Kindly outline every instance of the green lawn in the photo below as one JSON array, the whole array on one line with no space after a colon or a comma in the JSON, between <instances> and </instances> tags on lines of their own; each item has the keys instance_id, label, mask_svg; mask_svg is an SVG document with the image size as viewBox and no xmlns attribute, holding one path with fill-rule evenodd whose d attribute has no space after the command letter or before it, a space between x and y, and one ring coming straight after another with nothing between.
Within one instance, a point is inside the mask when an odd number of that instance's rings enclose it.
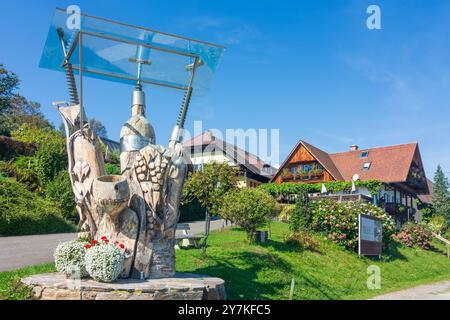
<instances>
[{"instance_id":1,"label":"green lawn","mask_svg":"<svg viewBox=\"0 0 450 320\"><path fill-rule=\"evenodd\" d=\"M238 229L212 232L208 242L207 258L203 258L200 249L185 249L177 251L177 270L181 272L190 272L220 277L226 280L226 288L229 299L287 299L292 278L296 281L294 299L363 299L387 292L426 283L443 280L450 280L450 261L441 250L445 249L436 244L437 248L433 251L402 247L397 248L388 253L380 260L376 258L358 258L358 255L336 246L318 235L319 247L317 252L302 250L284 244L283 235L288 229L285 223L272 223L272 240L263 245L248 245L245 240L245 233ZM13 271L0 273L0 298L22 298L24 293L14 288L15 280L30 274L54 271L52 263ZM367 277L367 268L370 264L381 267L381 290L368 290L366 285Z\"/></svg>"},{"instance_id":2,"label":"green lawn","mask_svg":"<svg viewBox=\"0 0 450 320\"><path fill-rule=\"evenodd\" d=\"M450 280L450 261L443 253L403 247L395 249L380 260L376 258L358 258L357 254L341 248L316 235L320 244L317 252L298 250L283 243L283 234L288 231L287 225L282 223L272 223L272 241L263 245L250 245L245 242L245 234L238 229L212 233L207 251L208 257L202 259L201 250L190 249L177 251L177 270L221 277L226 280L227 295L231 299L288 299L291 281L294 276L296 282L294 299L363 299L383 293L424 283L442 280ZM378 265L381 270L381 290L368 290L366 285L367 277L367 269L368 265ZM445 249L436 244L439 250Z\"/></svg>"}]
</instances>

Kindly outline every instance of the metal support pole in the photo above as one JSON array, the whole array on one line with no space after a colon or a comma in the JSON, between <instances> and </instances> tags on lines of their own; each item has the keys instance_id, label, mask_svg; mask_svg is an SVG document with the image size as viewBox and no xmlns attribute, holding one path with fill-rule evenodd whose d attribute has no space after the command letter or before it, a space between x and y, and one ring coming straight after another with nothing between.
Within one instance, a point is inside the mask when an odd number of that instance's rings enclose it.
<instances>
[{"instance_id":1,"label":"metal support pole","mask_svg":"<svg viewBox=\"0 0 450 320\"><path fill-rule=\"evenodd\" d=\"M80 132L83 132L84 125L83 112L84 114L83 101L83 65L82 58L83 60L82 52L83 50L82 45L83 47L82 40L82 32L80 31L78 35L79 39L79 67L80 65L79 72L79 86L80 90L79 94L80 110Z\"/></svg>"}]
</instances>

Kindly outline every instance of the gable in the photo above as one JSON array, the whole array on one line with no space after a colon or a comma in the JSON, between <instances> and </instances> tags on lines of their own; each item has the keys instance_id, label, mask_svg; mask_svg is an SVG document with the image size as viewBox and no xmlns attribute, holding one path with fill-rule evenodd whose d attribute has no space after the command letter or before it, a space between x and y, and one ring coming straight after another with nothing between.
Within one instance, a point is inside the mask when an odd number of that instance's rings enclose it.
<instances>
[{"instance_id":1,"label":"gable","mask_svg":"<svg viewBox=\"0 0 450 320\"><path fill-rule=\"evenodd\" d=\"M328 181L337 180L341 178L336 168L329 157L328 154L317 148L303 141L299 141L280 167L274 177L272 181L279 183L283 182L281 176L284 170L293 165L303 163L313 163L317 162L319 164L323 167L324 175L324 181Z\"/></svg>"}]
</instances>

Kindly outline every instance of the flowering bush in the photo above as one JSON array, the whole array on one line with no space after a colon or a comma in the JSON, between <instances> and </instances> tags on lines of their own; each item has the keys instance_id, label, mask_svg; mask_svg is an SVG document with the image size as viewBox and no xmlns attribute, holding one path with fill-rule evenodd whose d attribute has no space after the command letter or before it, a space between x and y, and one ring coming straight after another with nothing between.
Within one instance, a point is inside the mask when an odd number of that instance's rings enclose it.
<instances>
[{"instance_id":1,"label":"flowering bush","mask_svg":"<svg viewBox=\"0 0 450 320\"><path fill-rule=\"evenodd\" d=\"M112 282L116 280L122 271L125 254L125 249L124 245L117 242L111 244L106 237L102 237L100 243L94 240L89 244L85 246L86 250L85 261L87 271L93 279L102 282Z\"/></svg>"},{"instance_id":2,"label":"flowering bush","mask_svg":"<svg viewBox=\"0 0 450 320\"><path fill-rule=\"evenodd\" d=\"M425 224L408 223L404 224L400 232L395 235L395 238L409 247L418 246L422 248L427 249L430 247L431 231Z\"/></svg>"},{"instance_id":3,"label":"flowering bush","mask_svg":"<svg viewBox=\"0 0 450 320\"><path fill-rule=\"evenodd\" d=\"M329 200L318 200L310 203L309 206L310 215L308 223L313 230L326 233L328 239L336 243L344 246L350 249L356 250L358 243L358 214L364 214L369 215L374 217L381 218L383 230L383 242L386 243L390 241L395 229L395 225L393 219L380 208L369 203L356 201L352 202L343 202L339 203Z\"/></svg>"},{"instance_id":4,"label":"flowering bush","mask_svg":"<svg viewBox=\"0 0 450 320\"><path fill-rule=\"evenodd\" d=\"M86 242L78 240L72 240L72 241L61 243L57 246L54 254L55 264L57 271L64 273L68 277L84 277L88 275L86 270L85 261L85 248Z\"/></svg>"}]
</instances>

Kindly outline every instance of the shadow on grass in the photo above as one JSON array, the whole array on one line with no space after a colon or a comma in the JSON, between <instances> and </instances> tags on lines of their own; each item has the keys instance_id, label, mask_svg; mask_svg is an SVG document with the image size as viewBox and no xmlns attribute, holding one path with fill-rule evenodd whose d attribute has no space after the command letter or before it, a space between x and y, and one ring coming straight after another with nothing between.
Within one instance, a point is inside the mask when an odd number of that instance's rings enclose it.
<instances>
[{"instance_id":1,"label":"shadow on grass","mask_svg":"<svg viewBox=\"0 0 450 320\"><path fill-rule=\"evenodd\" d=\"M333 288L323 284L314 277L309 275L298 275L298 270L293 270L291 264L276 254L254 252L250 252L235 253L232 257L216 258L209 256L210 265L188 271L193 273L204 274L219 277L225 280L226 291L229 299L249 299L253 300L262 299L288 299L292 277L296 278L297 288L307 289L309 291L315 291L317 296L326 299L338 299L341 297L333 292Z\"/></svg>"},{"instance_id":2,"label":"shadow on grass","mask_svg":"<svg viewBox=\"0 0 450 320\"><path fill-rule=\"evenodd\" d=\"M444 250L433 245L430 245L429 249L428 249L429 251L443 255L447 257L448 256L448 252L447 249Z\"/></svg>"},{"instance_id":3,"label":"shadow on grass","mask_svg":"<svg viewBox=\"0 0 450 320\"><path fill-rule=\"evenodd\" d=\"M264 243L258 243L259 246L281 252L299 252L308 251L320 254L322 254L322 252L318 249L320 248L307 248L294 241L288 241L284 242L272 240L268 240Z\"/></svg>"}]
</instances>

